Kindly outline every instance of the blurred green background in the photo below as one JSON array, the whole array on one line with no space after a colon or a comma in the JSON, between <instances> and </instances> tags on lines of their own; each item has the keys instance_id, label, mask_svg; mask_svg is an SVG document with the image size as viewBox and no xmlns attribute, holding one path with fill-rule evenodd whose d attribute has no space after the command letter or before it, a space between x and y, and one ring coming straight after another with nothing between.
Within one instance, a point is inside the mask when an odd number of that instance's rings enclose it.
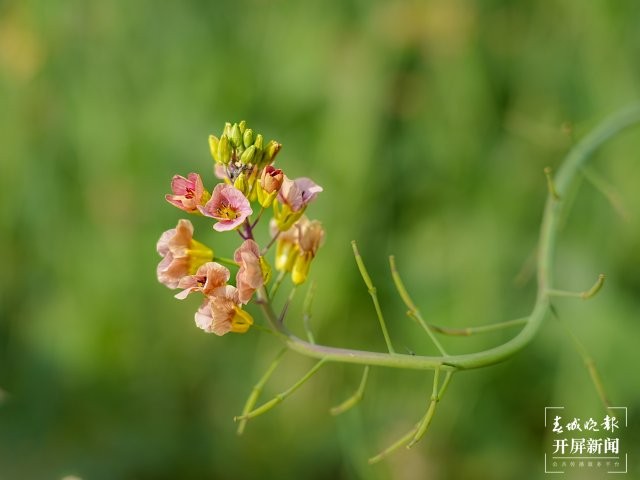
<instances>
[{"instance_id":1,"label":"blurred green background","mask_svg":"<svg viewBox=\"0 0 640 480\"><path fill-rule=\"evenodd\" d=\"M237 437L232 419L279 346L275 339L258 331L220 338L200 332L192 321L197 301L178 302L155 278L157 237L184 215L164 201L172 174L211 173L207 134L220 132L224 122L246 119L252 128L284 143L278 162L292 176L309 175L326 189L308 213L324 222L328 235L311 271L318 285L312 323L319 341L333 345L385 350L374 312L351 255L349 241L356 238L376 284L398 351L436 353L426 337L405 315L388 273L387 256L394 252L408 287L430 322L451 326L478 325L528 314L535 294L532 265L545 192L543 167L558 164L573 142L609 113L640 97L640 4L636 1L321 1L160 2L20 0L0 3L0 479L59 479L69 475L90 479L481 479L544 478L543 454L551 439L543 424L545 406L564 405L583 415L602 415L598 398L581 361L557 322L550 319L532 345L508 363L456 376L423 443L371 468L365 460L410 428L425 409L432 376L424 373L373 369L363 404L340 417L331 417L327 410L347 397L360 381L360 367L331 365L275 410L250 422L244 437ZM600 150L593 166L615 189L618 209L583 181L558 249L558 286L579 291L589 287L600 271L608 274L607 287L591 302L556 301L559 316L576 332L598 364L613 404L629 407L630 427L624 436L631 478L640 472L640 383L637 377L640 299L640 130L623 134ZM265 399L290 386L313 362L291 352L263 393ZM462 353L494 345L516 333L507 331L481 337L442 340L451 352ZM227 236L214 235L207 221L197 221L197 237L229 257L235 246ZM567 478L602 478L602 472L585 470ZM300 333L298 303L288 321Z\"/></svg>"}]
</instances>

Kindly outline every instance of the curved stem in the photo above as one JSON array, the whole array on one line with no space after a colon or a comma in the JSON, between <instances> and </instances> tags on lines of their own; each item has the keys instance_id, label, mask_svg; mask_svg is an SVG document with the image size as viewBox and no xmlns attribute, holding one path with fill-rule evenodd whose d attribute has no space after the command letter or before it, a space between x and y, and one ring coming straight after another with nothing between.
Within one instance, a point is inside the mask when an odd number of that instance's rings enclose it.
<instances>
[{"instance_id":1,"label":"curved stem","mask_svg":"<svg viewBox=\"0 0 640 480\"><path fill-rule=\"evenodd\" d=\"M423 356L370 352L330 347L307 342L293 335L282 325L278 324L276 316L269 302L260 302L261 308L275 331L290 349L310 357L331 361L398 368L426 370L439 368L444 371L479 368L505 361L528 345L537 333L550 308L548 291L553 289L553 272L555 248L563 205L550 193L547 199L542 219L539 242L537 271L538 289L536 301L524 327L516 336L501 345L481 352L459 355ZM640 105L634 105L607 118L601 124L574 147L569 153L553 179L556 193L561 199L566 193L571 183L591 154L606 141L623 130L640 122ZM266 292L262 288L258 293L260 299L267 299Z\"/></svg>"},{"instance_id":2,"label":"curved stem","mask_svg":"<svg viewBox=\"0 0 640 480\"><path fill-rule=\"evenodd\" d=\"M330 413L335 416L343 413L354 407L356 405L362 400L368 377L370 368L367 364L364 369L362 377L358 388L356 392L340 404L330 409Z\"/></svg>"},{"instance_id":3,"label":"curved stem","mask_svg":"<svg viewBox=\"0 0 640 480\"><path fill-rule=\"evenodd\" d=\"M372 299L383 335L389 354L396 354L392 344L377 295L377 288L374 286L362 259L357 247L356 241L355 240L351 242L354 255L356 262L364 282Z\"/></svg>"},{"instance_id":4,"label":"curved stem","mask_svg":"<svg viewBox=\"0 0 640 480\"><path fill-rule=\"evenodd\" d=\"M441 334L453 336L470 336L476 334L486 333L516 326L522 326L527 322L529 317L523 317L507 321L472 327L453 328L440 326L431 324L428 324L431 329L436 332Z\"/></svg>"},{"instance_id":5,"label":"curved stem","mask_svg":"<svg viewBox=\"0 0 640 480\"><path fill-rule=\"evenodd\" d=\"M286 348L282 348L276 356L266 371L253 388L244 406L241 416L246 416L251 411L252 411L265 385L272 375L280 363L284 354L285 354L287 350ZM242 435L245 429L248 419L244 417L239 423L237 431L237 435Z\"/></svg>"},{"instance_id":6,"label":"curved stem","mask_svg":"<svg viewBox=\"0 0 640 480\"><path fill-rule=\"evenodd\" d=\"M390 266L394 283L399 294L408 309L407 315L418 323L428 335L436 347L442 355L448 355L441 343L437 339L432 331L433 329L426 323L418 309L408 293L400 276L395 263L395 258L392 254L389 258Z\"/></svg>"},{"instance_id":7,"label":"curved stem","mask_svg":"<svg viewBox=\"0 0 640 480\"><path fill-rule=\"evenodd\" d=\"M324 365L325 361L321 359L299 380L287 390L278 394L273 398L255 409L234 418L235 421L245 421L256 417L270 410L283 401L298 389L307 381Z\"/></svg>"},{"instance_id":8,"label":"curved stem","mask_svg":"<svg viewBox=\"0 0 640 480\"><path fill-rule=\"evenodd\" d=\"M607 413L611 413L611 403L608 398L601 378L594 361L582 343L573 332L561 319L556 318L572 341L577 352L581 358L590 377L598 395Z\"/></svg>"}]
</instances>

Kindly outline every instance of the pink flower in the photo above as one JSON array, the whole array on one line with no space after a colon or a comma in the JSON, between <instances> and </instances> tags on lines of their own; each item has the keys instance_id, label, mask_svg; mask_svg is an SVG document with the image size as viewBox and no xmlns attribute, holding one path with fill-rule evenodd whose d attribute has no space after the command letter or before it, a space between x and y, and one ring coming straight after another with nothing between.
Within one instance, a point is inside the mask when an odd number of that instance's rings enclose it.
<instances>
[{"instance_id":1,"label":"pink flower","mask_svg":"<svg viewBox=\"0 0 640 480\"><path fill-rule=\"evenodd\" d=\"M240 265L236 278L236 284L238 291L238 298L240 303L244 304L248 303L255 291L264 284L264 276L261 264L260 251L259 247L255 241L250 239L243 242L241 246L234 252L234 261Z\"/></svg>"},{"instance_id":2,"label":"pink flower","mask_svg":"<svg viewBox=\"0 0 640 480\"><path fill-rule=\"evenodd\" d=\"M216 262L208 262L198 268L197 272L193 275L186 276L181 279L178 284L178 288L182 288L182 291L174 296L179 299L184 299L191 293L195 291L200 291L206 296L214 295L218 289L225 286L230 277L230 273L227 268Z\"/></svg>"},{"instance_id":3,"label":"pink flower","mask_svg":"<svg viewBox=\"0 0 640 480\"><path fill-rule=\"evenodd\" d=\"M238 293L237 289L232 286L228 285L218 290L215 295L207 298L195 314L195 322L198 327L209 333L214 333L220 336L230 332L239 333L245 333L253 323L252 317L239 307Z\"/></svg>"},{"instance_id":4,"label":"pink flower","mask_svg":"<svg viewBox=\"0 0 640 480\"><path fill-rule=\"evenodd\" d=\"M187 178L177 175L173 177L171 184L173 195L169 194L165 196L166 200L175 206L187 212L193 213L198 211L198 206L204 205L209 198L209 193L204 189L202 181L199 175L195 173L190 173Z\"/></svg>"},{"instance_id":5,"label":"pink flower","mask_svg":"<svg viewBox=\"0 0 640 480\"><path fill-rule=\"evenodd\" d=\"M291 271L291 278L294 285L298 285L304 282L307 278L311 263L324 237L324 231L320 222L316 220L310 221L304 217L298 221L294 227L298 233L297 245L299 250L299 254L296 258Z\"/></svg>"},{"instance_id":6,"label":"pink flower","mask_svg":"<svg viewBox=\"0 0 640 480\"><path fill-rule=\"evenodd\" d=\"M163 258L157 268L157 279L170 288L177 288L181 278L195 273L201 265L212 260L213 256L212 250L192 238L193 232L193 226L189 220L180 219L175 229L171 229L164 232L157 243L157 251Z\"/></svg>"},{"instance_id":7,"label":"pink flower","mask_svg":"<svg viewBox=\"0 0 640 480\"><path fill-rule=\"evenodd\" d=\"M312 258L316 256L317 251L321 244L325 233L321 223L317 220L309 221L304 215L294 226L298 232L298 245L302 253L311 256Z\"/></svg>"},{"instance_id":8,"label":"pink flower","mask_svg":"<svg viewBox=\"0 0 640 480\"><path fill-rule=\"evenodd\" d=\"M216 163L214 167L214 174L217 178L221 180L224 180L229 179L228 178L225 166L219 163Z\"/></svg>"},{"instance_id":9,"label":"pink flower","mask_svg":"<svg viewBox=\"0 0 640 480\"><path fill-rule=\"evenodd\" d=\"M310 202L314 200L318 193L323 191L322 187L314 183L310 178L303 177L293 180L285 177L279 193L278 200L283 204L288 205L292 212L297 212L306 207Z\"/></svg>"},{"instance_id":10,"label":"pink flower","mask_svg":"<svg viewBox=\"0 0 640 480\"><path fill-rule=\"evenodd\" d=\"M252 212L249 201L239 190L230 185L221 183L216 186L209 201L203 206L198 206L199 211L204 215L219 220L213 227L216 231L225 231L232 230L238 227Z\"/></svg>"}]
</instances>

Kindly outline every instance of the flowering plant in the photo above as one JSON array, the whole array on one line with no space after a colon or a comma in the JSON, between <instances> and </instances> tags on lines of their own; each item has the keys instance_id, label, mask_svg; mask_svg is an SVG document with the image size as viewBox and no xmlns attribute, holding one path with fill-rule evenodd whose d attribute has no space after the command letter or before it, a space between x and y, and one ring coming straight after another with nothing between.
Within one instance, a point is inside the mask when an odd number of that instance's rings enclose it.
<instances>
[{"instance_id":1,"label":"flowering plant","mask_svg":"<svg viewBox=\"0 0 640 480\"><path fill-rule=\"evenodd\" d=\"M605 276L601 274L591 288L577 292L556 289L554 285L554 249L561 223L570 206L563 198L593 151L618 132L640 121L640 107L636 106L612 115L574 147L554 176L549 168L544 171L547 180L548 196L542 220L537 258L538 293L532 311L524 317L486 325L457 329L434 325L425 321L401 279L393 256L389 258L392 279L410 317L429 336L440 353L436 356L397 354L391 340L374 285L354 242L352 246L357 266L371 296L388 352L384 353L331 347L317 344L307 322L303 324L308 338L304 340L292 334L283 322L296 288L307 280L311 265L324 239L322 223L304 216L308 207L324 189L308 178L291 179L274 163L282 145L274 140L265 143L262 135L254 133L245 123L226 124L220 137L209 136L209 145L218 182L210 193L199 174L175 175L171 183L172 193L166 195L167 201L187 213L212 218L215 232L238 235L240 244L231 258L225 258L193 238L194 230L190 220L181 219L175 228L165 231L157 242L157 250L162 258L157 269L158 280L169 288L180 290L174 296L181 300L192 294L202 297L202 304L195 313L195 324L202 330L220 336L230 333L246 333L255 321L243 307L253 300L260 308L270 329L285 345L252 391L241 414L234 419L239 422L238 432L242 433L248 420L268 411L294 392L329 361L364 365L362 379L355 393L330 411L337 415L354 406L363 398L370 367L375 366L433 371L433 390L428 398L426 412L410 431L369 460L375 463L402 446L411 447L423 437L454 374L461 371L486 367L508 359L529 344L550 312L554 313L552 298L563 297L592 298L603 286ZM256 408L261 391L288 349L319 360L295 385ZM510 340L487 350L465 354L449 354L437 339L436 334L466 336L507 328L521 328ZM576 336L568 332L586 364L599 396L607 409L609 404L600 378L590 358ZM287 276L294 286L279 314L275 312L274 296ZM270 212L268 240L260 245L256 232L266 212ZM273 245L276 251L272 263L267 259ZM305 304L305 318L312 300L309 295Z\"/></svg>"},{"instance_id":2,"label":"flowering plant","mask_svg":"<svg viewBox=\"0 0 640 480\"><path fill-rule=\"evenodd\" d=\"M202 304L195 314L196 325L203 330L220 336L229 333L245 333L254 324L253 317L242 308L255 296L257 290L262 290L262 300L268 302L265 287L270 283L271 267L265 256L275 243L277 254L275 268L280 273L271 291L271 297L286 275L290 273L294 286L305 282L312 261L323 239L324 231L320 222L308 220L304 214L307 207L323 189L308 178L290 179L273 164L282 145L273 140L265 144L261 134L255 135L244 121L233 125L227 123L220 138L213 135L209 137L210 152L215 162L214 172L219 181L209 194L199 173L190 173L186 178L176 174L171 183L172 193L165 196L167 201L187 213L209 217L215 220L212 228L218 232L236 232L242 241L231 260L213 255L214 251L193 239L193 225L189 220L181 219L176 227L163 233L157 244L157 251L163 258L157 269L158 280L169 288L182 290L174 296L182 300L192 293L201 294L203 298ZM264 212L273 206L273 215L270 221L270 240L262 249L255 240L254 232ZM231 272L224 264L238 268L235 279L235 285L229 284ZM253 220L254 208L259 209Z\"/></svg>"}]
</instances>

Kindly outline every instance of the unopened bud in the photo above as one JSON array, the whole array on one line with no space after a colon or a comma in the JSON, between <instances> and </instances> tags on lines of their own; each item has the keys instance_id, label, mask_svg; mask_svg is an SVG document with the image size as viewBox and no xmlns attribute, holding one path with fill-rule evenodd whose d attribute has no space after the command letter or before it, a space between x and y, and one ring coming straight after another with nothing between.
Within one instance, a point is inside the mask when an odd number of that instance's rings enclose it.
<instances>
[{"instance_id":1,"label":"unopened bud","mask_svg":"<svg viewBox=\"0 0 640 480\"><path fill-rule=\"evenodd\" d=\"M234 182L234 187L244 194L245 195L247 194L248 190L248 184L247 180L246 175L243 171L237 177Z\"/></svg>"},{"instance_id":2,"label":"unopened bud","mask_svg":"<svg viewBox=\"0 0 640 480\"><path fill-rule=\"evenodd\" d=\"M282 146L281 144L273 140L270 140L264 149L265 153L264 160L267 164L271 164L280 150Z\"/></svg>"},{"instance_id":3,"label":"unopened bud","mask_svg":"<svg viewBox=\"0 0 640 480\"><path fill-rule=\"evenodd\" d=\"M223 131L223 135L225 135L228 137L232 136L231 135L231 131L232 127L231 123L227 122L225 122L225 125Z\"/></svg>"},{"instance_id":4,"label":"unopened bud","mask_svg":"<svg viewBox=\"0 0 640 480\"><path fill-rule=\"evenodd\" d=\"M239 128L238 124L233 124L231 131L230 139L233 146L237 148L242 146L242 135Z\"/></svg>"},{"instance_id":5,"label":"unopened bud","mask_svg":"<svg viewBox=\"0 0 640 480\"><path fill-rule=\"evenodd\" d=\"M245 134L244 133L246 129L246 122L245 120L241 120L243 121L239 122L238 126L241 134Z\"/></svg>"},{"instance_id":6,"label":"unopened bud","mask_svg":"<svg viewBox=\"0 0 640 480\"><path fill-rule=\"evenodd\" d=\"M263 169L262 174L260 180L260 184L263 190L268 194L279 191L281 187L284 180L284 175L281 169L277 169L270 165L268 165Z\"/></svg>"},{"instance_id":7,"label":"unopened bud","mask_svg":"<svg viewBox=\"0 0 640 480\"><path fill-rule=\"evenodd\" d=\"M243 141L245 148L247 148L253 144L253 130L251 129L246 129L243 134Z\"/></svg>"},{"instance_id":8,"label":"unopened bud","mask_svg":"<svg viewBox=\"0 0 640 480\"><path fill-rule=\"evenodd\" d=\"M240 158L240 162L245 165L250 164L253 162L255 155L256 151L256 147L252 145L243 152Z\"/></svg>"},{"instance_id":9,"label":"unopened bud","mask_svg":"<svg viewBox=\"0 0 640 480\"><path fill-rule=\"evenodd\" d=\"M217 161L225 165L229 164L231 157L231 147L228 135L222 135L218 143L218 156Z\"/></svg>"},{"instance_id":10,"label":"unopened bud","mask_svg":"<svg viewBox=\"0 0 640 480\"><path fill-rule=\"evenodd\" d=\"M215 136L210 134L209 139L210 152L214 160L219 163L218 151L219 139Z\"/></svg>"},{"instance_id":11,"label":"unopened bud","mask_svg":"<svg viewBox=\"0 0 640 480\"><path fill-rule=\"evenodd\" d=\"M257 199L263 208L267 208L270 207L278 194L284 179L284 175L280 169L275 169L273 166L269 165L263 169L261 177L256 186Z\"/></svg>"},{"instance_id":12,"label":"unopened bud","mask_svg":"<svg viewBox=\"0 0 640 480\"><path fill-rule=\"evenodd\" d=\"M315 257L317 251L324 237L324 230L321 223L316 220L310 221L305 221L305 216L295 225L298 230L298 245L301 251L310 254L312 258Z\"/></svg>"},{"instance_id":13,"label":"unopened bud","mask_svg":"<svg viewBox=\"0 0 640 480\"><path fill-rule=\"evenodd\" d=\"M264 147L264 138L261 134L257 134L255 138L254 145L255 145L257 149L263 149Z\"/></svg>"}]
</instances>

